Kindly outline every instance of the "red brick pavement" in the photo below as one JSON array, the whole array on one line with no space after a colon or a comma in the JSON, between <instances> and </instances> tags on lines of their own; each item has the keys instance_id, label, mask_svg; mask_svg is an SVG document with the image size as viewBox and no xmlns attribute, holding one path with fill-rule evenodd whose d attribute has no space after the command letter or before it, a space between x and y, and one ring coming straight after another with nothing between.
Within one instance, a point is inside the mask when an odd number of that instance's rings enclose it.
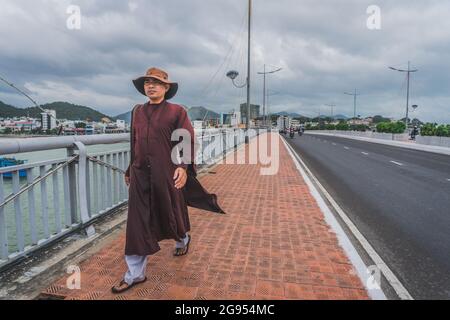
<instances>
[{"instance_id":1,"label":"red brick pavement","mask_svg":"<svg viewBox=\"0 0 450 320\"><path fill-rule=\"evenodd\" d=\"M270 176L260 175L260 165L229 165L221 164L212 169L213 173L200 177L201 182L210 192L217 193L221 205L228 214L220 215L190 208L192 242L188 256L172 257L173 241L161 241L161 251L149 258L147 273L148 281L120 295L113 295L110 291L111 286L119 281L127 269L123 258L125 234L80 264L81 272L81 290L68 290L65 286L68 274L45 290L42 294L67 299L260 299L368 299L367 293L339 244L335 235L325 221L323 215L282 142L280 141L280 164L278 174Z\"/></svg>"}]
</instances>

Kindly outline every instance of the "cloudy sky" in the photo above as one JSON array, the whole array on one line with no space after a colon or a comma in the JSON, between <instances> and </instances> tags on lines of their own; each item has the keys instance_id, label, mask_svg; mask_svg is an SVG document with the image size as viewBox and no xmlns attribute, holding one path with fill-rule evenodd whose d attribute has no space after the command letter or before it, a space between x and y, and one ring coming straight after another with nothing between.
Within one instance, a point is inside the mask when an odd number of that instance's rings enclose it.
<instances>
[{"instance_id":1,"label":"cloudy sky","mask_svg":"<svg viewBox=\"0 0 450 320\"><path fill-rule=\"evenodd\" d=\"M165 1L147 0L114 1L100 0L0 0L0 75L26 90L40 103L63 101L90 106L106 114L114 116L130 110L134 104L146 101L132 86L131 80L144 73L149 66L158 66L168 71L171 78L180 84L179 94L172 101L189 106L204 106L218 112L230 111L245 100L245 90L234 88L224 74L232 68L241 72L237 82L243 83L246 72L246 22L247 0L169 0ZM266 63L269 70L280 66L283 70L268 77L270 112L289 111L311 116L332 113L327 104L336 104L334 114L353 115L353 98L342 93L358 90L357 114L364 116L378 114L397 118L404 117L406 104L406 74L389 70L388 66L407 68L408 59L419 71L411 77L411 103L420 106L412 115L424 121L450 122L450 34L450 1L423 0L281 0L273 1L253 0L252 45L252 102L262 104L262 76L257 74ZM29 106L28 101L0 83L0 101L21 107ZM81 11L80 29L68 28L74 17L67 11L70 5L77 5ZM367 10L373 4L380 9L380 29L369 29L377 22Z\"/></svg>"}]
</instances>

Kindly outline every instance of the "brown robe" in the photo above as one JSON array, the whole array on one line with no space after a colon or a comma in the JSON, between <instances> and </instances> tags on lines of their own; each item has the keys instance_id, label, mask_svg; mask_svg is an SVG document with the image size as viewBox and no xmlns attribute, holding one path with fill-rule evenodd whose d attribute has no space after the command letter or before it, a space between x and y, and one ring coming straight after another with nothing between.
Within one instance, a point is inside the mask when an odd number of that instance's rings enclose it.
<instances>
[{"instance_id":1,"label":"brown robe","mask_svg":"<svg viewBox=\"0 0 450 320\"><path fill-rule=\"evenodd\" d=\"M181 106L164 101L159 104L152 104L148 102L142 105L138 105L133 109L131 119L131 161L125 175L130 177L125 254L145 256L154 254L160 250L158 242L167 239L181 240L190 229L190 225L187 206L190 206L218 213L225 213L217 203L217 196L209 193L204 189L196 178L197 174L194 162L196 152L191 152L191 160L189 164L176 164L172 162L171 157L172 148L179 143L171 141L172 132L176 129L183 128L191 132L191 150L194 150L195 140L194 131L185 109ZM182 189L175 189L173 176L177 167L187 168L188 178L186 184Z\"/></svg>"}]
</instances>

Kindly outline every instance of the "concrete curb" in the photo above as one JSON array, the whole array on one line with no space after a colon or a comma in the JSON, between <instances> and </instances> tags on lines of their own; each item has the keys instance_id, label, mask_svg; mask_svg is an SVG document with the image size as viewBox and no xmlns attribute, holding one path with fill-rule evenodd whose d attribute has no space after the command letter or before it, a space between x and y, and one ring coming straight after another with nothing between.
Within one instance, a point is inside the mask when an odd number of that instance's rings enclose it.
<instances>
[{"instance_id":1,"label":"concrete curb","mask_svg":"<svg viewBox=\"0 0 450 320\"><path fill-rule=\"evenodd\" d=\"M344 135L340 134L336 134L310 131L304 134L311 135L334 136L344 138L362 141L381 144L398 147L415 150L426 152L436 153L439 154L450 155L450 148L417 144L413 142L407 143L409 142L394 141L384 140L371 138L351 136Z\"/></svg>"}]
</instances>

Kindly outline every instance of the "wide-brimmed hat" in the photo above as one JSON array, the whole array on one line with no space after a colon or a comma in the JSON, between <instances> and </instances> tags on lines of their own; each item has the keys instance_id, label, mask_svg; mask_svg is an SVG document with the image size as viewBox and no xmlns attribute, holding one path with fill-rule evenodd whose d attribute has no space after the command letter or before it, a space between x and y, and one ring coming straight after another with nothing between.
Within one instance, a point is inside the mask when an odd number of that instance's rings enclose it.
<instances>
[{"instance_id":1,"label":"wide-brimmed hat","mask_svg":"<svg viewBox=\"0 0 450 320\"><path fill-rule=\"evenodd\" d=\"M139 92L145 96L147 96L144 89L144 84L145 80L149 78L153 78L170 85L170 89L166 92L165 97L166 100L170 99L176 95L178 88L178 83L172 82L169 81L168 73L160 69L154 67L149 69L145 75L133 80L133 84Z\"/></svg>"}]
</instances>

